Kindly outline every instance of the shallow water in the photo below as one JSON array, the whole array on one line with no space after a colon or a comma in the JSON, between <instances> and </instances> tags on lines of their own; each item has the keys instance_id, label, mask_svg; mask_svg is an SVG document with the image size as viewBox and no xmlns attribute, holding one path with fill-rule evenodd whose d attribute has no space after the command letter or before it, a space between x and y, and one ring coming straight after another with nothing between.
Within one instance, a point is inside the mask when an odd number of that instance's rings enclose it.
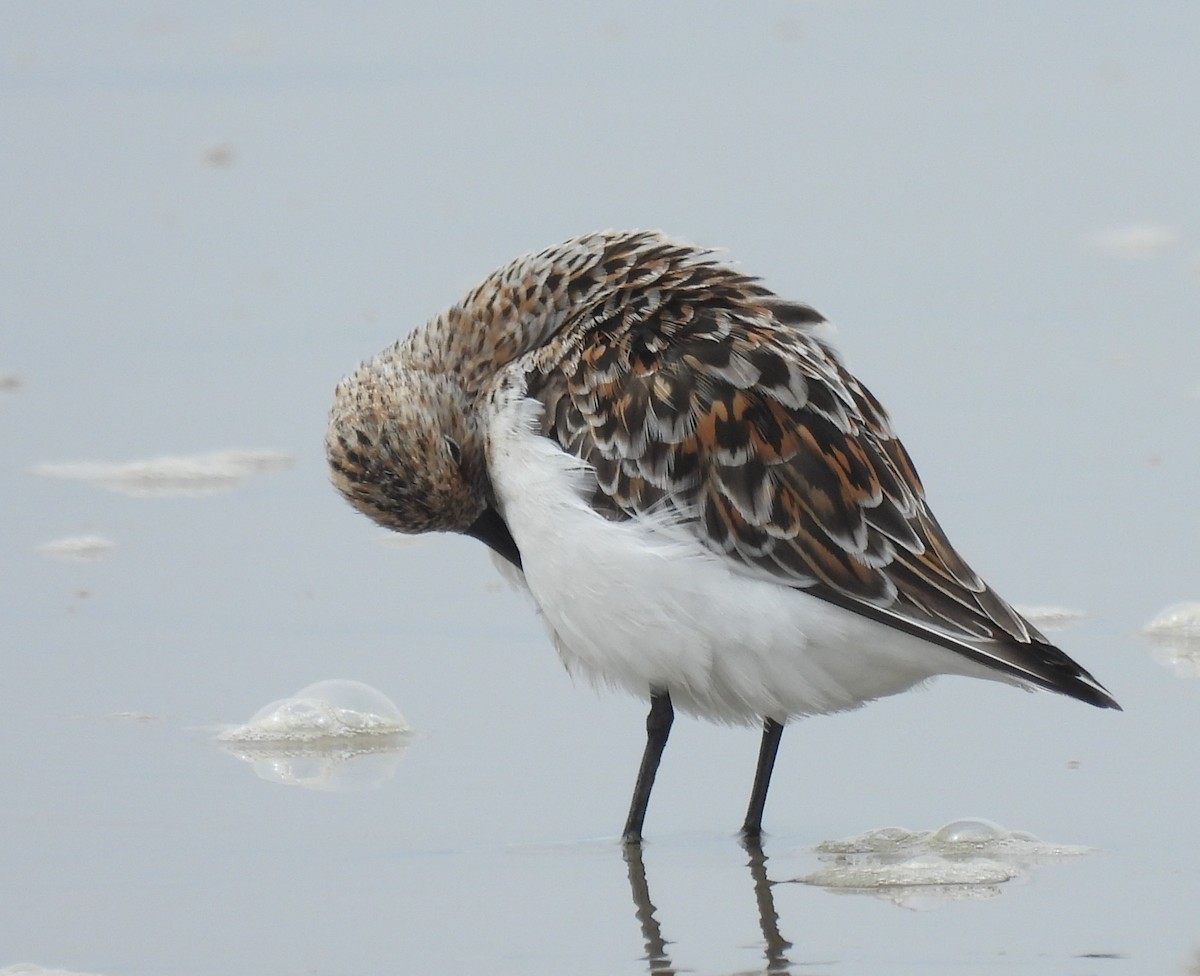
<instances>
[{"instance_id":1,"label":"shallow water","mask_svg":"<svg viewBox=\"0 0 1200 976\"><path fill-rule=\"evenodd\" d=\"M1181 973L1200 969L1200 797L1193 754L1200 735L1195 635L1141 631L1165 609L1199 600L1200 228L1194 190L1197 7L1106 3L1004 8L776 4L736 16L727 5L616 5L584 15L556 5L486 11L444 4L437 14L137 2L103 13L93 5L8 4L0 56L0 211L0 391L4 685L0 685L0 963L99 974L465 972L513 973ZM765 858L746 853L734 838L752 778L757 733L679 721L662 765L640 860L616 844L642 743L642 705L571 685L523 597L504 588L479 545L440 536L397 546L340 502L326 483L320 443L332 385L345 372L518 252L601 226L652 226L729 249L744 267L835 319L848 362L891 410L952 540L1006 598L1058 616L1057 639L1115 693L1125 713L961 679L786 731L766 818ZM412 730L383 750L240 752L217 738L266 706L324 678L362 681L391 700ZM1020 857L928 847L928 834L963 817L991 821L1057 848ZM835 843L887 828L900 850L848 851Z\"/></svg>"}]
</instances>

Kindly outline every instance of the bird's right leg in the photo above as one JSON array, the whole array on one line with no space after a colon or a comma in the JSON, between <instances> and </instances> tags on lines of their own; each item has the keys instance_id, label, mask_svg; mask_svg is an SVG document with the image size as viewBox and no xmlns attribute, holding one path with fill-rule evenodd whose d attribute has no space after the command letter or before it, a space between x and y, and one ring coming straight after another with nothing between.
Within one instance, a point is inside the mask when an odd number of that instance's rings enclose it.
<instances>
[{"instance_id":1,"label":"bird's right leg","mask_svg":"<svg viewBox=\"0 0 1200 976\"><path fill-rule=\"evenodd\" d=\"M652 693L650 710L646 720L647 740L623 834L623 843L628 844L641 844L642 830L650 795L663 751L675 716L668 692Z\"/></svg>"}]
</instances>

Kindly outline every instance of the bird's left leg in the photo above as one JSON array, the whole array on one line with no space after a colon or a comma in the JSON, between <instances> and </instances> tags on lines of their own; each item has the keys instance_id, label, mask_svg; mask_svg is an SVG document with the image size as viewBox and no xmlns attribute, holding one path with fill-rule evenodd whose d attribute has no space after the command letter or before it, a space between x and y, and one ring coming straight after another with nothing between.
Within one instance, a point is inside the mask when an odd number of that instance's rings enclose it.
<instances>
[{"instance_id":1,"label":"bird's left leg","mask_svg":"<svg viewBox=\"0 0 1200 976\"><path fill-rule=\"evenodd\" d=\"M771 718L764 719L762 738L754 783L746 816L741 832L743 838L756 842L762 833L762 819L769 785L784 725Z\"/></svg>"}]
</instances>

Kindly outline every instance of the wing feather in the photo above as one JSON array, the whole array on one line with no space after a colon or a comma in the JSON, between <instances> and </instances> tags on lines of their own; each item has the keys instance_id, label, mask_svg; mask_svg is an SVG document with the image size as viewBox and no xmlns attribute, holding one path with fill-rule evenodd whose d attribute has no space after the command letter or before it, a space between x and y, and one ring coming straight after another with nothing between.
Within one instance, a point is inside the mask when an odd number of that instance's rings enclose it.
<instances>
[{"instance_id":1,"label":"wing feather","mask_svg":"<svg viewBox=\"0 0 1200 976\"><path fill-rule=\"evenodd\" d=\"M1094 679L1052 645L983 582L952 548L926 503L920 478L881 405L846 369L824 338L825 320L810 306L784 302L754 281L708 259L675 255L661 247L646 266L622 254L603 266L612 286L601 303L576 312L554 341L527 360L527 392L543 404L543 433L596 469L594 505L605 517L619 519L667 511L710 549L753 575L764 576L914 633L1046 687L1115 707Z\"/></svg>"}]
</instances>

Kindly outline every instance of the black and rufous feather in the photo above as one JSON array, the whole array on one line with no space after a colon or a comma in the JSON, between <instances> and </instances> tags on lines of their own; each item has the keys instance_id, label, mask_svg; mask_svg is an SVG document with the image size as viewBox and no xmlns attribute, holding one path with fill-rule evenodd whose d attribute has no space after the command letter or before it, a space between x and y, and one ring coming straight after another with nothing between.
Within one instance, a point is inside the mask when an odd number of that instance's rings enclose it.
<instances>
[{"instance_id":1,"label":"black and rufous feather","mask_svg":"<svg viewBox=\"0 0 1200 976\"><path fill-rule=\"evenodd\" d=\"M660 513L688 526L709 550L736 562L744 571L787 585L945 646L1021 679L1102 707L1119 707L1093 677L1050 643L981 580L952 548L925 501L923 486L883 407L847 370L823 337L824 318L809 306L782 301L759 283L714 260L712 254L649 235L613 235L553 334L526 357L528 394L544 404L543 433L596 470L595 508L613 520Z\"/></svg>"}]
</instances>

